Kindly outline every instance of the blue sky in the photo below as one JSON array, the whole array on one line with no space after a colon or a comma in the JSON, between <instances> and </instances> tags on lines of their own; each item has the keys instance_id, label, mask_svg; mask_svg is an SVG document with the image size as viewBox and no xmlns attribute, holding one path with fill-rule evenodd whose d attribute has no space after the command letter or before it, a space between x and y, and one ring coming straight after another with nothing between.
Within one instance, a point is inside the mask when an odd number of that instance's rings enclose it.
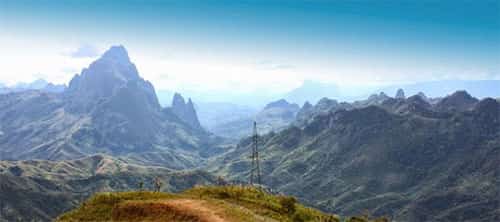
<instances>
[{"instance_id":1,"label":"blue sky","mask_svg":"<svg viewBox=\"0 0 500 222\"><path fill-rule=\"evenodd\" d=\"M176 90L193 90L202 92L263 93L281 93L297 87L306 79L349 86L366 86L448 79L500 79L500 1L432 1L428 0L374 1L207 1L70 1L0 1L0 64L2 71L0 82L13 83L19 81L28 81L41 77L54 82L65 83L111 45L124 44L143 77L153 82L157 89Z\"/></svg>"}]
</instances>

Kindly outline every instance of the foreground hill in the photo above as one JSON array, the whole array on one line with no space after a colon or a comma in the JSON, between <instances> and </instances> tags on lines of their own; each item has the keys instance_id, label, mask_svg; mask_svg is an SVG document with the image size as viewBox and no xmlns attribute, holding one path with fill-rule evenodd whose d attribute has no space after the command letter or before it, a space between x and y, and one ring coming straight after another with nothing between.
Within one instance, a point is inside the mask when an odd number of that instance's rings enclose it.
<instances>
[{"instance_id":1,"label":"foreground hill","mask_svg":"<svg viewBox=\"0 0 500 222\"><path fill-rule=\"evenodd\" d=\"M280 191L297 197L326 211L347 215L359 214L365 208L375 215L389 215L399 221L500 221L500 123L500 104L494 99L477 100L462 92L457 92L432 105L419 96L414 96L407 99L393 99L382 95L367 102L368 106L350 104L347 109L337 109L321 114L315 113L312 118L299 127L293 126L279 133L268 134L261 137L261 158L265 184ZM210 164L213 170L232 179L247 179L250 166L251 139L245 139L236 147Z\"/></svg>"},{"instance_id":2,"label":"foreground hill","mask_svg":"<svg viewBox=\"0 0 500 222\"><path fill-rule=\"evenodd\" d=\"M140 77L137 68L130 60L124 46L114 46L72 79L66 91L57 94L38 91L30 91L0 95L0 159L9 160L37 159L60 160L80 158L97 153L106 153L116 156L125 156L133 154L135 159L150 164L164 165L178 169L192 167L200 161L199 156L211 153L215 138L201 128L192 126L169 109L163 109L159 104L152 84Z\"/></svg>"},{"instance_id":3,"label":"foreground hill","mask_svg":"<svg viewBox=\"0 0 500 222\"><path fill-rule=\"evenodd\" d=\"M337 216L326 214L299 204L291 197L272 195L260 189L251 187L231 186L224 186L220 187L196 187L178 194L166 193L140 192L102 193L96 195L89 199L78 208L59 217L56 221L158 221L191 222L195 221L206 222L224 222L295 221L320 221L329 222L340 221ZM348 218L347 222L354 221L362 222L368 220L361 218ZM386 221L380 219L376 221Z\"/></svg>"},{"instance_id":4,"label":"foreground hill","mask_svg":"<svg viewBox=\"0 0 500 222\"><path fill-rule=\"evenodd\" d=\"M187 189L197 184L210 184L214 182L215 178L206 173L199 171L173 171L169 169L160 167L146 167L125 162L124 160L102 155L96 155L81 159L66 161L29 160L25 161L0 161L0 221L50 221L60 214L75 207L82 201L97 192L137 190L141 181L145 189L153 190L153 180L158 177L163 183L162 190L175 192Z\"/></svg>"}]
</instances>

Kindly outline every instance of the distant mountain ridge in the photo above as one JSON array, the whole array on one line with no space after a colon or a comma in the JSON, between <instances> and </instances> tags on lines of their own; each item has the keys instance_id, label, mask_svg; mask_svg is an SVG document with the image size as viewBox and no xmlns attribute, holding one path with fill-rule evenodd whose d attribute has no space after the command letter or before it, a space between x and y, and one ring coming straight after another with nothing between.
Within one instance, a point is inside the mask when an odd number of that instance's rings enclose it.
<instances>
[{"instance_id":1,"label":"distant mountain ridge","mask_svg":"<svg viewBox=\"0 0 500 222\"><path fill-rule=\"evenodd\" d=\"M212 129L215 134L225 137L237 139L251 135L253 128L253 122L256 121L258 130L261 133L265 133L273 131L279 131L286 127L294 121L300 108L297 104L290 103L284 99L278 100L268 104L260 111L252 117L240 119L222 124Z\"/></svg>"},{"instance_id":2,"label":"distant mountain ridge","mask_svg":"<svg viewBox=\"0 0 500 222\"><path fill-rule=\"evenodd\" d=\"M66 88L66 86L62 84L55 84L45 81L47 80L42 79L38 79L30 83L19 83L11 87L6 86L2 84L0 84L0 94L15 92L20 92L30 90L37 90L45 92L56 93L62 93Z\"/></svg>"},{"instance_id":3,"label":"distant mountain ridge","mask_svg":"<svg viewBox=\"0 0 500 222\"><path fill-rule=\"evenodd\" d=\"M283 97L289 101L300 104L302 104L308 101L314 103L316 103L320 99L324 97L335 98L342 99L344 96L339 89L337 85L333 84L322 83L309 80L305 80L301 86L297 88L292 90L284 95Z\"/></svg>"},{"instance_id":4,"label":"distant mountain ridge","mask_svg":"<svg viewBox=\"0 0 500 222\"><path fill-rule=\"evenodd\" d=\"M325 97L341 101L353 101L361 99L375 92L383 92L392 95L396 94L400 88L408 95L414 95L421 92L432 98L445 96L459 90L465 90L479 98L484 98L488 97L497 98L500 94L500 80L443 80L413 83L409 84L397 84L379 87L375 86L368 86L364 87L356 86L344 86L340 84L316 82L317 81L305 80L301 86L281 96L289 101L302 104L307 101L315 103L320 99Z\"/></svg>"}]
</instances>

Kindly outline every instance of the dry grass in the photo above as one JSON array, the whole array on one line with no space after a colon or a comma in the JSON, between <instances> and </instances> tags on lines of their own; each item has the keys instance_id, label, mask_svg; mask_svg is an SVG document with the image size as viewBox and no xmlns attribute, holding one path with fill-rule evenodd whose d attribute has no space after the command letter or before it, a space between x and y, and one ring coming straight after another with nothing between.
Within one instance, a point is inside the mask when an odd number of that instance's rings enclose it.
<instances>
[{"instance_id":1,"label":"dry grass","mask_svg":"<svg viewBox=\"0 0 500 222\"><path fill-rule=\"evenodd\" d=\"M59 217L56 221L164 221L193 222L248 222L269 221L300 222L305 221L335 222L340 221L337 216L326 214L314 209L306 207L295 202L293 198L269 194L258 188L237 186L207 187L194 187L181 194L175 194L143 192L101 193L89 199L78 208Z\"/></svg>"},{"instance_id":2,"label":"dry grass","mask_svg":"<svg viewBox=\"0 0 500 222\"><path fill-rule=\"evenodd\" d=\"M112 221L149 221L154 222L167 221L190 222L213 222L203 217L204 215L196 213L189 209L183 209L182 207L157 201L134 201L118 204L112 211Z\"/></svg>"}]
</instances>

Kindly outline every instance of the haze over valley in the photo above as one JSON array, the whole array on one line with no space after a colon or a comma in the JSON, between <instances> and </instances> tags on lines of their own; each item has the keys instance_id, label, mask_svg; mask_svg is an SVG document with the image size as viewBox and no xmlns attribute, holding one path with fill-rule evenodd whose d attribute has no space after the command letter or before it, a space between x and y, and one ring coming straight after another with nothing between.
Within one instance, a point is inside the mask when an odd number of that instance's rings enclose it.
<instances>
[{"instance_id":1,"label":"haze over valley","mask_svg":"<svg viewBox=\"0 0 500 222\"><path fill-rule=\"evenodd\" d=\"M0 221L267 221L410 221L500 221L500 42L500 4L495 1L390 2L352 1L270 1L266 2L214 1L77 2L27 1L22 3L0 0L0 184Z\"/></svg>"}]
</instances>

